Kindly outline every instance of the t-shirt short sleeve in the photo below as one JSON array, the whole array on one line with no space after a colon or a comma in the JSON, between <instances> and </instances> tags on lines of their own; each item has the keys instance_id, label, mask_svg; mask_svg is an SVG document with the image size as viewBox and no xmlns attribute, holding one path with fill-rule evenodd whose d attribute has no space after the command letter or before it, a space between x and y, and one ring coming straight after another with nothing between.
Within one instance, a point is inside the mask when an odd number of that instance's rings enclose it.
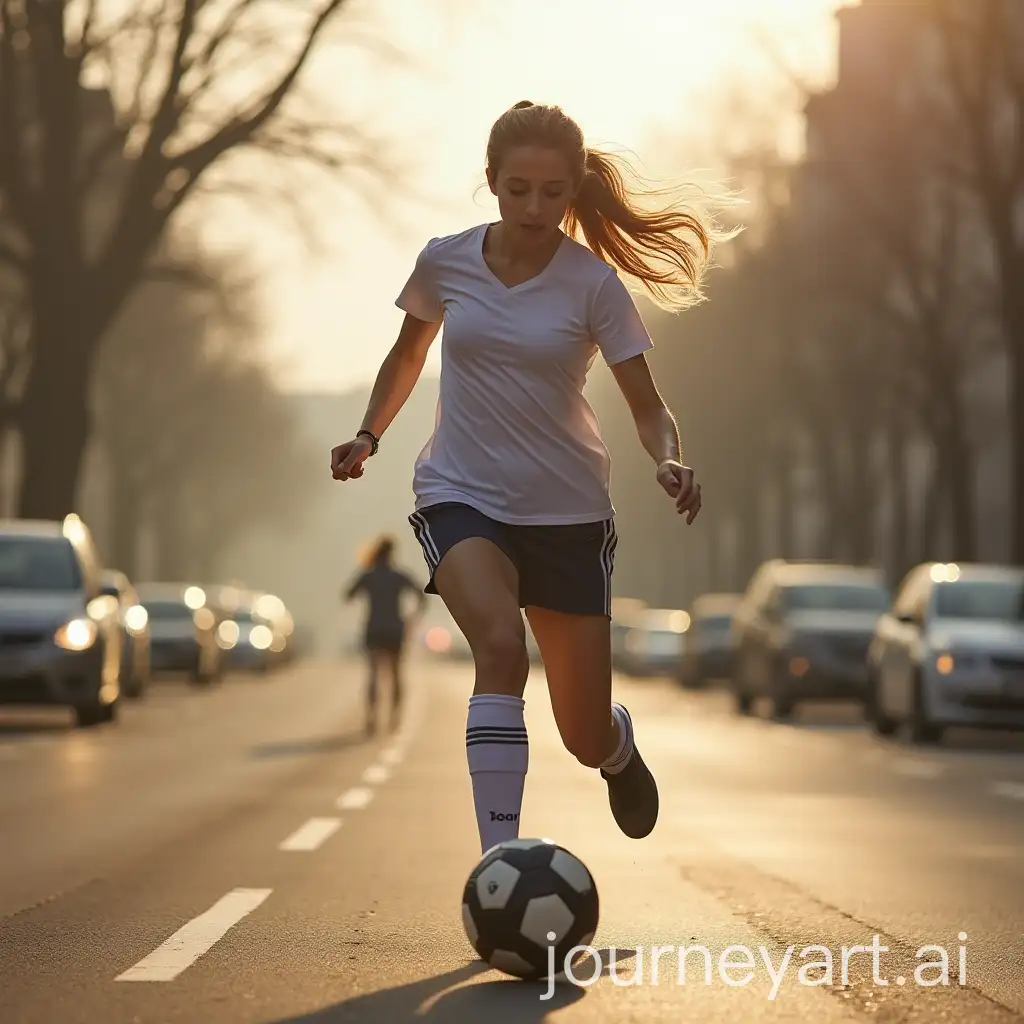
<instances>
[{"instance_id":1,"label":"t-shirt short sleeve","mask_svg":"<svg viewBox=\"0 0 1024 1024\"><path fill-rule=\"evenodd\" d=\"M433 259L433 239L420 251L412 272L396 301L398 307L412 316L427 322L436 322L443 320L443 309L438 291L436 269Z\"/></svg>"},{"instance_id":2,"label":"t-shirt short sleeve","mask_svg":"<svg viewBox=\"0 0 1024 1024\"><path fill-rule=\"evenodd\" d=\"M596 293L592 304L590 320L591 333L606 362L610 366L643 353L653 348L653 342L630 293L617 274L613 271L607 274Z\"/></svg>"}]
</instances>

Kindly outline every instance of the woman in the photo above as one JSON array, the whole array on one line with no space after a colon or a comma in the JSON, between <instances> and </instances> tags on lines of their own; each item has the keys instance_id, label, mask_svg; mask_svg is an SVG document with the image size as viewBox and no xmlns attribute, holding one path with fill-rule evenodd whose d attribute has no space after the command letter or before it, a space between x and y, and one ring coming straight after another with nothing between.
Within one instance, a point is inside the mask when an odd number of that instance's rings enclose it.
<instances>
[{"instance_id":1,"label":"woman","mask_svg":"<svg viewBox=\"0 0 1024 1024\"><path fill-rule=\"evenodd\" d=\"M419 378L430 345L444 322L444 356L436 430L415 464L415 511L409 516L431 574L426 592L439 594L468 640L475 663L475 688L469 701L466 742L481 848L516 837L528 762L523 695L529 667L522 608L541 650L555 719L566 747L583 765L599 770L607 783L612 814L626 836L644 838L655 827L659 806L657 786L637 747L629 714L611 695L610 598L616 535L609 491L609 460L594 413L582 395L587 372L598 352L610 367L634 417L640 442L656 465L655 478L690 524L701 509L701 489L682 462L677 427L654 383L644 354L653 344L617 269L639 281L663 308L678 309L697 293L711 235L694 215L671 208L646 214L627 190L615 158L586 147L579 126L558 108L522 102L503 114L493 126L486 151L488 184L498 202L501 221L428 242L396 303L407 316L381 368L357 436L332 450L332 477L357 480Z\"/></svg>"},{"instance_id":2,"label":"woman","mask_svg":"<svg viewBox=\"0 0 1024 1024\"><path fill-rule=\"evenodd\" d=\"M395 568L392 563L395 542L390 536L381 536L373 545L368 560L368 567L349 586L344 596L348 602L362 593L367 598L368 610L363 644L367 653L369 671L366 695L366 731L371 735L377 727L379 681L382 667L388 672L392 682L389 726L395 730L400 716L404 690L401 669L401 658L405 642L408 624L402 615L401 600L406 590L415 593L419 602L418 610L422 611L426 602L424 594L410 577Z\"/></svg>"}]
</instances>

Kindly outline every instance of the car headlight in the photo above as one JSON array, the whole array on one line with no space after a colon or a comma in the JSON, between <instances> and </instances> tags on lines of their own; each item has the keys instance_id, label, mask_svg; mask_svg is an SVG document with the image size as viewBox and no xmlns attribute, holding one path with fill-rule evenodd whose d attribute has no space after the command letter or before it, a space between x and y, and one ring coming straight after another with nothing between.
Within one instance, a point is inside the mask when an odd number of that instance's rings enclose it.
<instances>
[{"instance_id":1,"label":"car headlight","mask_svg":"<svg viewBox=\"0 0 1024 1024\"><path fill-rule=\"evenodd\" d=\"M940 675L949 675L955 672L980 668L983 663L983 657L975 652L942 651L935 655L935 667Z\"/></svg>"},{"instance_id":2,"label":"car headlight","mask_svg":"<svg viewBox=\"0 0 1024 1024\"><path fill-rule=\"evenodd\" d=\"M133 636L137 636L145 630L148 623L148 613L145 607L141 605L133 605L125 612L125 623L128 630Z\"/></svg>"},{"instance_id":3,"label":"car headlight","mask_svg":"<svg viewBox=\"0 0 1024 1024\"><path fill-rule=\"evenodd\" d=\"M255 626L250 630L249 637L249 642L252 647L257 650L265 650L270 647L273 641L273 635L270 629L264 625L260 624Z\"/></svg>"},{"instance_id":4,"label":"car headlight","mask_svg":"<svg viewBox=\"0 0 1024 1024\"><path fill-rule=\"evenodd\" d=\"M61 626L54 635L54 641L60 647L69 651L78 652L86 650L94 644L98 635L96 623L88 619L76 618Z\"/></svg>"},{"instance_id":5,"label":"car headlight","mask_svg":"<svg viewBox=\"0 0 1024 1024\"><path fill-rule=\"evenodd\" d=\"M217 642L220 647L225 650L230 650L235 647L239 640L240 634L240 628L238 623L230 618L221 622L217 630Z\"/></svg>"}]
</instances>

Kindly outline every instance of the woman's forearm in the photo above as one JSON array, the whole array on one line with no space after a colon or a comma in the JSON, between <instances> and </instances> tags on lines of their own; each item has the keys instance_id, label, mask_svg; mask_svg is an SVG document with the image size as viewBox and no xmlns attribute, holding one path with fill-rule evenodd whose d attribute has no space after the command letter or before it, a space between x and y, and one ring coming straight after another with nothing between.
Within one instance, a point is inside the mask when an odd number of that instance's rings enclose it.
<instances>
[{"instance_id":1,"label":"woman's forearm","mask_svg":"<svg viewBox=\"0 0 1024 1024\"><path fill-rule=\"evenodd\" d=\"M659 464L667 460L682 462L682 457L678 429L676 421L669 409L663 405L644 413L635 420L638 436L644 448L655 462Z\"/></svg>"},{"instance_id":2,"label":"woman's forearm","mask_svg":"<svg viewBox=\"0 0 1024 1024\"><path fill-rule=\"evenodd\" d=\"M360 429L369 431L379 439L398 414L411 394L422 372L427 352L395 346L383 362L376 378Z\"/></svg>"}]
</instances>

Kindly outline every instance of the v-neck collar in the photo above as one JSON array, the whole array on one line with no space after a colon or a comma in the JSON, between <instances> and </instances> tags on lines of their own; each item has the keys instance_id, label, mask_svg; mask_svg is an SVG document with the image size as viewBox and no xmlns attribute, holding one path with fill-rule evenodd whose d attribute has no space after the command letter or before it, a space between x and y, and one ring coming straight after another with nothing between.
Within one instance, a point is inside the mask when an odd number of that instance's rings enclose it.
<instances>
[{"instance_id":1,"label":"v-neck collar","mask_svg":"<svg viewBox=\"0 0 1024 1024\"><path fill-rule=\"evenodd\" d=\"M484 248L489 227L496 226L497 222L485 223L482 227L476 247L477 254L485 271L494 283L507 293L513 293L537 281L545 275L556 261L565 246L567 238L563 233L559 244L549 261L535 274L529 278L512 286L507 285L499 278L488 264L484 255Z\"/></svg>"}]
</instances>

